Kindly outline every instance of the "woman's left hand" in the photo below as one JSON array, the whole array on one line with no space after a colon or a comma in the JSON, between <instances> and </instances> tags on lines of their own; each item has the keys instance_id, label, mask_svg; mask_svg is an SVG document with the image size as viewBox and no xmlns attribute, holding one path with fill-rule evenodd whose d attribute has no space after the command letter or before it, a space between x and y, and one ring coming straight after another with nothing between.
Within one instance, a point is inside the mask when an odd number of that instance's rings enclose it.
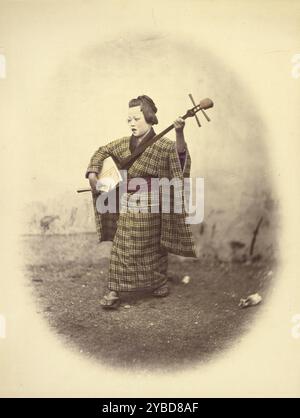
<instances>
[{"instance_id":1,"label":"woman's left hand","mask_svg":"<svg viewBox=\"0 0 300 418\"><path fill-rule=\"evenodd\" d=\"M174 122L174 126L176 131L178 132L183 131L185 124L185 120L180 117L178 117Z\"/></svg>"}]
</instances>

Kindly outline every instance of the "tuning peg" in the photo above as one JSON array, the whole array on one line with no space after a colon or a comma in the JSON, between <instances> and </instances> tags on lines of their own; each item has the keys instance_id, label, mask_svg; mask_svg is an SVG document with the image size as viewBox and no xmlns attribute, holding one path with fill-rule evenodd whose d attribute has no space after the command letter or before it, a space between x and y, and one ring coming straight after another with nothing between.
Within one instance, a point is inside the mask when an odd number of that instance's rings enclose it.
<instances>
[{"instance_id":1,"label":"tuning peg","mask_svg":"<svg viewBox=\"0 0 300 418\"><path fill-rule=\"evenodd\" d=\"M211 120L203 109L200 109L203 114L208 122Z\"/></svg>"},{"instance_id":2,"label":"tuning peg","mask_svg":"<svg viewBox=\"0 0 300 418\"><path fill-rule=\"evenodd\" d=\"M194 114L196 120L199 127L201 127L201 124L196 113L195 112L195 116ZM192 94L189 94L189 96L194 106L196 106L196 104L193 98Z\"/></svg>"},{"instance_id":3,"label":"tuning peg","mask_svg":"<svg viewBox=\"0 0 300 418\"><path fill-rule=\"evenodd\" d=\"M203 114L208 122L210 121L210 119L204 110L202 108L200 109ZM189 96L194 106L197 106L193 98L192 94L189 94ZM196 114L195 115L195 116L197 120L199 126L201 126Z\"/></svg>"}]
</instances>

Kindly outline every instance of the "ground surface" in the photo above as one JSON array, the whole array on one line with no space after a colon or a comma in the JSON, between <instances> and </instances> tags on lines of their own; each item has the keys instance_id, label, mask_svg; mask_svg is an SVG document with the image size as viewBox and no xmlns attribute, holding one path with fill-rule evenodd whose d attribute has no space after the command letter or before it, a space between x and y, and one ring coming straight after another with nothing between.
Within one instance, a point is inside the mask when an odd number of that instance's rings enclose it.
<instances>
[{"instance_id":1,"label":"ground surface","mask_svg":"<svg viewBox=\"0 0 300 418\"><path fill-rule=\"evenodd\" d=\"M115 311L104 311L98 303L104 289L109 260L110 245L96 243L96 234L76 234L78 235L27 236L23 238L26 264L26 274L32 286L37 312L45 317L55 333L74 349L86 356L116 367L171 370L192 367L195 362L204 362L234 345L255 325L255 320L268 304L269 285L273 277L273 267L268 263L262 261L250 264L234 264L208 260L181 259L169 255L170 296L162 299L154 298L149 294L125 294L119 309ZM258 292L263 296L263 302L259 305L245 309L238 307L240 298ZM190 276L190 281L187 285L181 281L185 275Z\"/></svg>"}]
</instances>

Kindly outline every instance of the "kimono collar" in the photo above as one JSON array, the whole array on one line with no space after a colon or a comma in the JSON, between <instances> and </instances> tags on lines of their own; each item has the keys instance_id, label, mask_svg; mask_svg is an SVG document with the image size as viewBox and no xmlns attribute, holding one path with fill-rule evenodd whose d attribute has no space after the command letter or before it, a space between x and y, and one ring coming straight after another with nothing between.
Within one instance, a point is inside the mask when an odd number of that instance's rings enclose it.
<instances>
[{"instance_id":1,"label":"kimono collar","mask_svg":"<svg viewBox=\"0 0 300 418\"><path fill-rule=\"evenodd\" d=\"M141 145L142 144L155 136L156 134L152 126L150 130L147 134L142 140L139 144L138 146L137 143L137 137L133 135L131 135L130 140L130 146L129 144L130 152L132 153L136 147Z\"/></svg>"}]
</instances>

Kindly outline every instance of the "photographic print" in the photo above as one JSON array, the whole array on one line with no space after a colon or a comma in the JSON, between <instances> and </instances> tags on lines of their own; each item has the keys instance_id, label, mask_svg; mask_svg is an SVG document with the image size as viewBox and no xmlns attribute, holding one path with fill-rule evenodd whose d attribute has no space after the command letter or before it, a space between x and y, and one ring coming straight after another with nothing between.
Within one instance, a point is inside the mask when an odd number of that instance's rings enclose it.
<instances>
[{"instance_id":1,"label":"photographic print","mask_svg":"<svg viewBox=\"0 0 300 418\"><path fill-rule=\"evenodd\" d=\"M2 125L2 206L1 210L3 273L0 301L1 396L93 396L102 397L197 396L299 396L300 311L297 256L299 252L298 122L300 62L299 4L293 1L153 1L54 1L3 1L0 5L0 77Z\"/></svg>"}]
</instances>

